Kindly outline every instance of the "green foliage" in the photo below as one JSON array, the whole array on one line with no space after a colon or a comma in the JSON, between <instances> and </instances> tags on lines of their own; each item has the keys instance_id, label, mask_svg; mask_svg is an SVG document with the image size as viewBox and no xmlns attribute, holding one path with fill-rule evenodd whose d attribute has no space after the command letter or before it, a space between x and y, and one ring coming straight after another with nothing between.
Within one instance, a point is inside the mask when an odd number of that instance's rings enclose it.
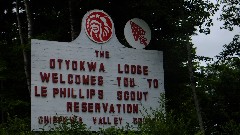
<instances>
[{"instance_id":1,"label":"green foliage","mask_svg":"<svg viewBox=\"0 0 240 135\"><path fill-rule=\"evenodd\" d=\"M238 57L239 53L239 36L235 36L232 42L227 45L222 46L224 47L222 52L217 56L218 60L211 64L209 64L205 67L201 67L197 80L198 80L198 84L197 88L199 93L202 105L204 105L202 109L204 115L204 119L206 128L206 133L210 134L215 132L220 133L233 133L237 131L238 127L240 112L240 83L239 85L240 79L240 58Z\"/></svg>"},{"instance_id":2,"label":"green foliage","mask_svg":"<svg viewBox=\"0 0 240 135\"><path fill-rule=\"evenodd\" d=\"M97 133L97 134L112 135L126 135L124 134L131 135L137 135L139 132L133 130L127 129L128 130L121 128L111 127L106 129L102 129L98 132Z\"/></svg>"},{"instance_id":3,"label":"green foliage","mask_svg":"<svg viewBox=\"0 0 240 135\"><path fill-rule=\"evenodd\" d=\"M230 120L232 121L227 122L225 126L221 127L223 128L223 134L226 133L224 134L238 135L240 134L240 123L235 123L237 122Z\"/></svg>"},{"instance_id":4,"label":"green foliage","mask_svg":"<svg viewBox=\"0 0 240 135\"><path fill-rule=\"evenodd\" d=\"M219 0L219 4L223 5L222 6L222 13L219 19L223 21L224 21L224 25L223 28L226 29L230 30L231 31L233 30L233 26L235 26L239 27L240 25L240 17L239 19L240 13L240 0Z\"/></svg>"},{"instance_id":5,"label":"green foliage","mask_svg":"<svg viewBox=\"0 0 240 135\"><path fill-rule=\"evenodd\" d=\"M223 46L224 48L222 52L221 51L218 57L217 55L218 61L216 62L220 65L221 64L228 64L228 65L233 67L234 65L236 68L240 67L239 63L240 49L240 35L235 35L233 39L230 43ZM232 63L233 62L235 63Z\"/></svg>"},{"instance_id":6,"label":"green foliage","mask_svg":"<svg viewBox=\"0 0 240 135\"><path fill-rule=\"evenodd\" d=\"M165 111L166 100L164 95L161 95L160 101L161 99L160 105L158 108L154 109L150 109L151 114L144 115L144 122L139 124L139 126L138 128L140 133L146 135L154 135L158 134L171 135L175 134L182 135L191 134L195 134L199 132L199 129L196 128L198 127L194 125L190 125L192 124L191 119L192 119L191 116L187 116L190 117L186 119L186 116L183 115L183 113L176 114L171 110L167 112ZM192 132L192 128L195 128L194 132L193 130ZM150 110L146 110L144 111L148 111Z\"/></svg>"},{"instance_id":7,"label":"green foliage","mask_svg":"<svg viewBox=\"0 0 240 135\"><path fill-rule=\"evenodd\" d=\"M155 110L154 112L153 110L153 116L146 116L144 119L144 123L140 125L139 129L140 129L141 134L147 135L150 134L157 134L172 135L174 134L183 135L187 134L187 126L184 122L184 120L178 117L178 118L176 117L170 112L166 114L164 111L159 110Z\"/></svg>"},{"instance_id":8,"label":"green foliage","mask_svg":"<svg viewBox=\"0 0 240 135\"><path fill-rule=\"evenodd\" d=\"M30 119L28 118L20 118L16 116L10 117L12 116L8 116L7 122L3 124L0 124L0 134L3 135L15 135L16 133L20 135L29 135L33 134L30 130Z\"/></svg>"}]
</instances>

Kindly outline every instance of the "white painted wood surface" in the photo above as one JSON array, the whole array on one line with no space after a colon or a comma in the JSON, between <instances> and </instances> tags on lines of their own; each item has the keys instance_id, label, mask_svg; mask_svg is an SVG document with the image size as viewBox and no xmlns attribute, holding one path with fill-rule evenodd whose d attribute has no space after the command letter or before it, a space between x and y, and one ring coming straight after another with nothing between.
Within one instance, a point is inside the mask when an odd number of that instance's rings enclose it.
<instances>
[{"instance_id":1,"label":"white painted wood surface","mask_svg":"<svg viewBox=\"0 0 240 135\"><path fill-rule=\"evenodd\" d=\"M33 39L31 42L31 114L31 129L35 131L42 130L39 128L43 128L48 131L54 124L47 124L45 127L44 124L39 124L39 116L47 116L51 117L56 116L71 116L75 115L82 118L83 122L94 131L99 130L99 128L107 128L111 126L115 126L122 127L127 125L127 123L136 127L133 123L132 125L133 117L139 118L143 117L140 111L144 105L145 108L159 108L159 101L160 93L164 93L164 81L163 58L163 54L161 51L147 50L138 50L131 48L127 48L120 44L115 34L112 37L109 41L103 44L98 44L91 41L87 36L83 29L78 38L74 41L69 43L63 42L37 40ZM103 86L94 85L70 84L52 83L51 78L48 83L41 81L40 72L47 73L55 73L62 74L64 80L67 82L67 74L82 75L103 76ZM130 113L117 112L117 107L115 107L115 113L104 112L101 106L101 112L81 112L81 102L94 103L102 103L115 104L139 104L139 110L138 114ZM96 94L92 99L70 98L62 98L59 96L53 97L53 88L73 88L76 95L81 88L84 94L87 89L103 90L104 95L102 99L98 99ZM75 61L96 62L97 62L97 68L95 72L89 72L86 64L85 66L86 71L74 70L71 69L67 70L64 61L66 60ZM147 96L147 100L137 101L126 100L119 101L117 98L117 91L137 91L148 92ZM120 64L122 70L124 64L135 65L148 66L148 75L128 74L118 74L118 64ZM117 84L117 77L122 77L134 78L136 86L134 88L128 87L124 87L122 82L120 88ZM80 102L80 112L67 112L67 102ZM58 69L58 63L56 63L56 68L52 70L49 66L49 59L63 59L62 65L61 69ZM109 117L111 124L94 124L93 117ZM40 86L47 86L47 97L39 97L35 96L35 86L39 87L37 93L40 93ZM102 51L108 51L111 58L102 58L96 57L95 50ZM157 88L150 87L146 79L157 79L159 87ZM122 117L122 124L114 125L114 117ZM98 70L100 63L103 63L105 68L105 72L99 72ZM86 16L83 18L83 22Z\"/></svg>"}]
</instances>

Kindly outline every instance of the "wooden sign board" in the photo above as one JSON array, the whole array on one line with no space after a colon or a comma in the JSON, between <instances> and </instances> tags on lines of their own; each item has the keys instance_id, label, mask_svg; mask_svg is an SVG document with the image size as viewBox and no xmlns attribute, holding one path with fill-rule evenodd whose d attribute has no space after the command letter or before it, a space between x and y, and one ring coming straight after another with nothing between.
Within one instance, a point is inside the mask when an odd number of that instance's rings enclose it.
<instances>
[{"instance_id":1,"label":"wooden sign board","mask_svg":"<svg viewBox=\"0 0 240 135\"><path fill-rule=\"evenodd\" d=\"M37 40L33 39L31 43L31 129L35 131L42 131L41 127L46 131L51 129L55 124L64 122L69 119L78 122L82 122L96 132L100 128L107 128L112 126L119 127L124 127L129 124L137 128L137 123L143 121L144 108L149 109L150 107L154 109L159 107L159 103L160 93L164 93L164 82L163 59L163 55L161 51L147 50L139 50L131 48L127 48L120 44L115 34L113 24L110 30L106 27L106 33L113 33L110 36L106 34L99 38L96 33L101 35L104 31L100 32L93 28L92 34L87 34L87 30L82 30L79 36L76 40L69 43L52 41ZM98 10L94 10L84 15L82 29L87 29L86 19L94 12L104 12ZM105 19L105 22L113 22L110 20ZM98 18L98 13L94 15ZM98 41L93 41L95 37ZM89 35L93 37L91 39ZM96 20L101 21L96 18Z\"/></svg>"}]
</instances>

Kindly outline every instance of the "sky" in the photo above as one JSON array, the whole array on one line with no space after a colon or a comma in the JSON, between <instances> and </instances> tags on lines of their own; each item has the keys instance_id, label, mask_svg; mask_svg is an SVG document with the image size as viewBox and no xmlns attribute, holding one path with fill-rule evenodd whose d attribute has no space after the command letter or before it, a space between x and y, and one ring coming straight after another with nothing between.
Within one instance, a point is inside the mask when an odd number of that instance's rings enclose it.
<instances>
[{"instance_id":1,"label":"sky","mask_svg":"<svg viewBox=\"0 0 240 135\"><path fill-rule=\"evenodd\" d=\"M213 26L211 26L211 33L207 35L199 33L197 36L193 36L192 39L192 41L197 49L196 51L197 55L201 56L205 56L210 57L212 58L220 53L223 49L223 45L225 44L229 44L232 40L235 34L240 34L240 28L235 26L233 31L229 31L225 29L220 29L221 26L223 26L223 22L222 22L216 19L220 17L220 15L221 11L218 11L213 17Z\"/></svg>"}]
</instances>

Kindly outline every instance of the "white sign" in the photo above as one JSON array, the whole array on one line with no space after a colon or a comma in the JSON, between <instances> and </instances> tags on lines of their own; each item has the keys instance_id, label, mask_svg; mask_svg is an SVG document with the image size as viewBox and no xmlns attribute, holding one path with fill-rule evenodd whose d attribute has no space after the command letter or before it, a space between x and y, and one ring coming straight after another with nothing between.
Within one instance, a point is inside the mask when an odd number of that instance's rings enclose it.
<instances>
[{"instance_id":1,"label":"white sign","mask_svg":"<svg viewBox=\"0 0 240 135\"><path fill-rule=\"evenodd\" d=\"M82 30L79 37L74 41L69 43L61 42L38 40L32 40L31 47L31 129L35 131L41 131L41 128L48 130L58 123L64 122L69 119L86 124L91 130L96 131L100 128L107 128L112 126L119 127L124 127L128 124L136 127L139 122L143 121L142 113L144 108L149 109L150 107L154 109L159 107L159 101L160 93L164 93L164 86L163 55L161 51L138 50L131 48L127 48L120 44L114 32L113 26L113 34L109 41L101 44L95 42ZM83 17L83 28L84 30L88 14Z\"/></svg>"},{"instance_id":2,"label":"white sign","mask_svg":"<svg viewBox=\"0 0 240 135\"><path fill-rule=\"evenodd\" d=\"M124 30L124 34L127 41L132 47L138 49L142 49L146 47L150 42L151 38L151 31L148 25L144 20L136 18L129 20L126 24Z\"/></svg>"}]
</instances>

